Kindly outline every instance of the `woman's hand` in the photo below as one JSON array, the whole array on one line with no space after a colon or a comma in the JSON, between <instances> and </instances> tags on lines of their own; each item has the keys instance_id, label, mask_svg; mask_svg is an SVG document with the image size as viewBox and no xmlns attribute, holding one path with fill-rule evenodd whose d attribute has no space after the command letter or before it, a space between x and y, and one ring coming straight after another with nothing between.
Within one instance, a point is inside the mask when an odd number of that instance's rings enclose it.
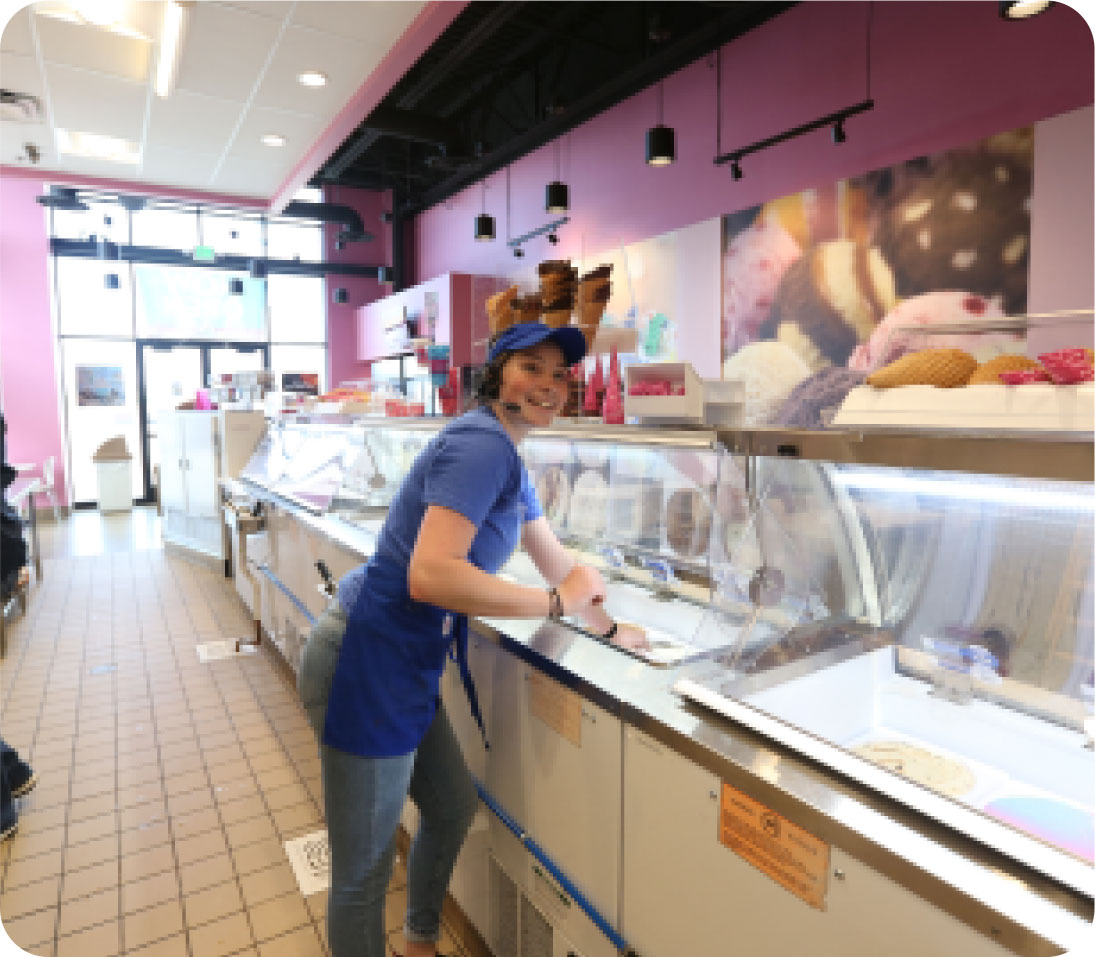
<instances>
[{"instance_id":1,"label":"woman's hand","mask_svg":"<svg viewBox=\"0 0 1095 957\"><path fill-rule=\"evenodd\" d=\"M616 634L612 638L611 643L620 647L633 650L650 650L650 645L645 630L638 626L618 621Z\"/></svg>"},{"instance_id":2,"label":"woman's hand","mask_svg":"<svg viewBox=\"0 0 1095 957\"><path fill-rule=\"evenodd\" d=\"M557 588L566 616L581 615L593 606L603 601L605 594L605 584L599 572L590 566L575 564Z\"/></svg>"}]
</instances>

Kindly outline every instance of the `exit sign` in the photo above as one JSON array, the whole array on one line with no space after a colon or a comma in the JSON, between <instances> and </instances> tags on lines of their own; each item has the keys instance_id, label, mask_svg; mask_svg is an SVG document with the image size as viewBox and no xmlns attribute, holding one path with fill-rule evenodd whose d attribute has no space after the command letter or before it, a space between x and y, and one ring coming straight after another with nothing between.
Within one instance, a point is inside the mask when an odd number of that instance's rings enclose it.
<instances>
[{"instance_id":1,"label":"exit sign","mask_svg":"<svg viewBox=\"0 0 1095 957\"><path fill-rule=\"evenodd\" d=\"M215 261L215 253L212 246L194 246L193 255L193 260L201 262L211 262Z\"/></svg>"}]
</instances>

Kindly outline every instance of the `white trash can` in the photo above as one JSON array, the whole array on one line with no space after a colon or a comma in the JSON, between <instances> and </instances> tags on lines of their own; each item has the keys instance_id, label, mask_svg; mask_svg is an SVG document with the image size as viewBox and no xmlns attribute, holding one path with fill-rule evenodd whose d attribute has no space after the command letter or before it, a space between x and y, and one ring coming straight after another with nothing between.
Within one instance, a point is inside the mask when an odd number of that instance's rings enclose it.
<instances>
[{"instance_id":1,"label":"white trash can","mask_svg":"<svg viewBox=\"0 0 1095 957\"><path fill-rule=\"evenodd\" d=\"M132 482L132 458L126 447L124 437L119 436L102 444L93 457L97 473L99 511L104 512L131 510L133 505Z\"/></svg>"}]
</instances>

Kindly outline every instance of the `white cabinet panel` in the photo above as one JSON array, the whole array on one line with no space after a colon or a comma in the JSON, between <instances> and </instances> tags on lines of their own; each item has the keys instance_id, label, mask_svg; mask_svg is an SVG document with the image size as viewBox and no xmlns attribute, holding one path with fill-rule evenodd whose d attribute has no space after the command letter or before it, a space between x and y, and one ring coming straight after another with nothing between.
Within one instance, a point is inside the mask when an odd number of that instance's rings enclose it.
<instances>
[{"instance_id":1,"label":"white cabinet panel","mask_svg":"<svg viewBox=\"0 0 1095 957\"><path fill-rule=\"evenodd\" d=\"M719 778L671 751L634 728L624 731L624 812L622 933L637 953L669 957L692 957L696 954L741 953L756 957L785 957L789 954L809 954L813 957L843 957L860 954L884 954L888 957L922 957L926 954L1000 957L1008 951L837 848L832 849L826 910L814 909L718 842ZM842 879L831 877L839 869Z\"/></svg>"}]
</instances>

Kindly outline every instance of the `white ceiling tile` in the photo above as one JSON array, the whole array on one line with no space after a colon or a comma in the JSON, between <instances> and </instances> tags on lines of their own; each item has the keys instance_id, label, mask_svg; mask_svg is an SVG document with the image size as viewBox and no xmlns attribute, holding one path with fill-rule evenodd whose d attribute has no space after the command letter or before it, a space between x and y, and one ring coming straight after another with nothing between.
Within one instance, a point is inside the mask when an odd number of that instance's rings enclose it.
<instances>
[{"instance_id":1,"label":"white ceiling tile","mask_svg":"<svg viewBox=\"0 0 1095 957\"><path fill-rule=\"evenodd\" d=\"M26 154L26 143L32 143L39 151L39 166L51 167L56 161L53 134L49 127L40 123L0 122L0 164L29 167L33 166Z\"/></svg>"},{"instance_id":2,"label":"white ceiling tile","mask_svg":"<svg viewBox=\"0 0 1095 957\"><path fill-rule=\"evenodd\" d=\"M268 162L258 162L234 157L230 157L222 164L213 181L205 188L220 192L251 196L269 197L282 183L291 170L291 160L282 165Z\"/></svg>"},{"instance_id":3,"label":"white ceiling tile","mask_svg":"<svg viewBox=\"0 0 1095 957\"><path fill-rule=\"evenodd\" d=\"M266 163L277 166L292 166L310 147L323 131L326 121L322 118L253 107L244 118L228 152L228 157L258 163ZM285 136L286 144L280 147L268 147L261 142L261 137L267 133ZM289 156L289 160L283 160L282 156Z\"/></svg>"},{"instance_id":4,"label":"white ceiling tile","mask_svg":"<svg viewBox=\"0 0 1095 957\"><path fill-rule=\"evenodd\" d=\"M30 7L25 7L12 14L2 28L3 32L0 36L0 49L7 51L28 55L33 55L35 51L30 26ZM5 15L0 11L0 19Z\"/></svg>"},{"instance_id":5,"label":"white ceiling tile","mask_svg":"<svg viewBox=\"0 0 1095 957\"><path fill-rule=\"evenodd\" d=\"M42 57L47 63L60 63L138 82L147 81L151 60L152 42L119 35L96 27L68 22L40 15L35 21Z\"/></svg>"},{"instance_id":6,"label":"white ceiling tile","mask_svg":"<svg viewBox=\"0 0 1095 957\"><path fill-rule=\"evenodd\" d=\"M102 134L139 142L142 137L147 93L147 86L91 72L53 64L46 64L46 73L49 86L54 126L67 130Z\"/></svg>"},{"instance_id":7,"label":"white ceiling tile","mask_svg":"<svg viewBox=\"0 0 1095 957\"><path fill-rule=\"evenodd\" d=\"M333 115L357 90L387 52L387 48L368 44L302 27L287 27L253 102L255 106L279 108L303 113ZM306 70L317 70L327 75L329 84L319 89L302 86L296 77Z\"/></svg>"},{"instance_id":8,"label":"white ceiling tile","mask_svg":"<svg viewBox=\"0 0 1095 957\"><path fill-rule=\"evenodd\" d=\"M40 98L44 96L44 83L36 58L7 51L0 51L0 88L36 96ZM45 106L43 101L42 106L44 112Z\"/></svg>"},{"instance_id":9,"label":"white ceiling tile","mask_svg":"<svg viewBox=\"0 0 1095 957\"><path fill-rule=\"evenodd\" d=\"M314 2L298 2L293 14L292 23L312 27L333 35L349 37L390 47L403 33L426 4L417 0L360 0L356 2L343 2L339 0L314 0Z\"/></svg>"},{"instance_id":10,"label":"white ceiling tile","mask_svg":"<svg viewBox=\"0 0 1095 957\"><path fill-rule=\"evenodd\" d=\"M177 76L177 88L242 102L249 99L258 76L268 58L281 28L280 22L221 4L202 2L190 7Z\"/></svg>"},{"instance_id":11,"label":"white ceiling tile","mask_svg":"<svg viewBox=\"0 0 1095 957\"><path fill-rule=\"evenodd\" d=\"M198 189L207 189L213 172L219 159L219 154L166 148L150 144L145 147L141 172L142 178L152 182L166 185L185 186Z\"/></svg>"},{"instance_id":12,"label":"white ceiling tile","mask_svg":"<svg viewBox=\"0 0 1095 957\"><path fill-rule=\"evenodd\" d=\"M166 98L152 97L146 141L150 145L177 149L187 149L219 156L240 119L242 104L178 90Z\"/></svg>"},{"instance_id":13,"label":"white ceiling tile","mask_svg":"<svg viewBox=\"0 0 1095 957\"><path fill-rule=\"evenodd\" d=\"M231 7L270 18L282 21L287 17L294 7L294 3L283 0L224 0L215 4L218 6Z\"/></svg>"},{"instance_id":14,"label":"white ceiling tile","mask_svg":"<svg viewBox=\"0 0 1095 957\"><path fill-rule=\"evenodd\" d=\"M59 154L54 168L58 171L91 176L107 179L134 180L137 176L138 167L133 164Z\"/></svg>"}]
</instances>

